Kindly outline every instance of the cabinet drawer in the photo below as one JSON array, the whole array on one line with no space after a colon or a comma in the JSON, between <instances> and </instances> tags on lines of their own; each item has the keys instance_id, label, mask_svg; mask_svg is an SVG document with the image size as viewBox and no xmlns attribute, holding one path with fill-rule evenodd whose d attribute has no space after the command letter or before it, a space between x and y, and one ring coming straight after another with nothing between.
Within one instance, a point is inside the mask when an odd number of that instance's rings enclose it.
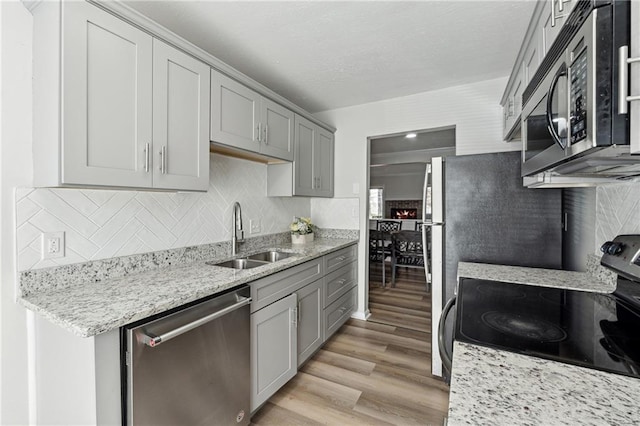
<instances>
[{"instance_id":1,"label":"cabinet drawer","mask_svg":"<svg viewBox=\"0 0 640 426\"><path fill-rule=\"evenodd\" d=\"M325 341L346 322L351 315L356 306L357 292L357 286L355 286L327 308L324 311L324 325L325 323L324 338Z\"/></svg>"},{"instance_id":2,"label":"cabinet drawer","mask_svg":"<svg viewBox=\"0 0 640 426\"><path fill-rule=\"evenodd\" d=\"M323 263L321 258L310 261L275 274L255 281L251 283L251 294L252 298L251 311L252 313L292 293L323 276Z\"/></svg>"},{"instance_id":3,"label":"cabinet drawer","mask_svg":"<svg viewBox=\"0 0 640 426\"><path fill-rule=\"evenodd\" d=\"M324 295L323 308L327 307L345 293L353 286L357 283L357 262L354 261L349 264L342 267L326 276L324 285L325 289Z\"/></svg>"},{"instance_id":4,"label":"cabinet drawer","mask_svg":"<svg viewBox=\"0 0 640 426\"><path fill-rule=\"evenodd\" d=\"M357 258L357 244L339 250L324 256L325 262L325 273L329 274L330 273L338 269L351 262Z\"/></svg>"}]
</instances>

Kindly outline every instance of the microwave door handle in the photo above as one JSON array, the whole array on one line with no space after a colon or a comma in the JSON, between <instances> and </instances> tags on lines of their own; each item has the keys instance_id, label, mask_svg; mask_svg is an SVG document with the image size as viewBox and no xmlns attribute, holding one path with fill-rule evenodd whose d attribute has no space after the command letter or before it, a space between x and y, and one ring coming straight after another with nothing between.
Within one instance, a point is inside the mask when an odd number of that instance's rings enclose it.
<instances>
[{"instance_id":1,"label":"microwave door handle","mask_svg":"<svg viewBox=\"0 0 640 426\"><path fill-rule=\"evenodd\" d=\"M553 126L552 105L552 99L553 93L559 80L562 76L567 74L567 67L565 63L563 63L558 70L555 75L552 81L551 85L547 94L547 103L546 114L547 128L555 142L564 150L566 148L567 142L565 138L564 142Z\"/></svg>"}]
</instances>

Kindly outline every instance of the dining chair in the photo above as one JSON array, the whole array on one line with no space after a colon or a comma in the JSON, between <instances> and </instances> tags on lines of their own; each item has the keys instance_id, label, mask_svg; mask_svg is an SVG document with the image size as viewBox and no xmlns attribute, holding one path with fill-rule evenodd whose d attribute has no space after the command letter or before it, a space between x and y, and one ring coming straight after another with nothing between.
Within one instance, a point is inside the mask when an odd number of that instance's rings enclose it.
<instances>
[{"instance_id":1,"label":"dining chair","mask_svg":"<svg viewBox=\"0 0 640 426\"><path fill-rule=\"evenodd\" d=\"M421 229L423 222L421 221L416 221L414 226L414 230L417 231L422 231L422 227Z\"/></svg>"},{"instance_id":2,"label":"dining chair","mask_svg":"<svg viewBox=\"0 0 640 426\"><path fill-rule=\"evenodd\" d=\"M384 232L400 231L402 226L402 222L400 221L386 220L378 220L377 223L377 230Z\"/></svg>"},{"instance_id":3,"label":"dining chair","mask_svg":"<svg viewBox=\"0 0 640 426\"><path fill-rule=\"evenodd\" d=\"M392 251L391 262L392 277L391 286L395 288L395 283L396 271L398 267L403 267L424 269L424 261L422 237L421 232L415 231L400 231L391 233L391 238L392 242L391 247Z\"/></svg>"},{"instance_id":4,"label":"dining chair","mask_svg":"<svg viewBox=\"0 0 640 426\"><path fill-rule=\"evenodd\" d=\"M369 229L369 258L370 262L381 262L382 270L382 287L386 287L386 258L391 256L391 246L385 246L385 239L390 238L387 233L373 229Z\"/></svg>"}]
</instances>

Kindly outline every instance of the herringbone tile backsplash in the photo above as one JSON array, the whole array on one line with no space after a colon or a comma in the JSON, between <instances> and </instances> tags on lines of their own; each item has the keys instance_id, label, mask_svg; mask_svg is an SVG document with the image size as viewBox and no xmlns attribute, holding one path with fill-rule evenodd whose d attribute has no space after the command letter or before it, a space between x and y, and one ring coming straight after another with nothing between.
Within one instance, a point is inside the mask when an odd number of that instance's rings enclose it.
<instances>
[{"instance_id":1,"label":"herringbone tile backsplash","mask_svg":"<svg viewBox=\"0 0 640 426\"><path fill-rule=\"evenodd\" d=\"M628 233L636 234L640 233L640 183L634 183L611 185L598 187L596 194L596 227L595 250L597 254L601 254L599 250L600 245L605 241L613 239L616 235Z\"/></svg>"},{"instance_id":2,"label":"herringbone tile backsplash","mask_svg":"<svg viewBox=\"0 0 640 426\"><path fill-rule=\"evenodd\" d=\"M179 193L159 192L29 188L16 190L18 271L161 250L231 240L232 203L239 201L242 207L245 235L249 238L249 219L261 219L261 235L287 231L293 216L310 216L310 198L266 197L266 165L212 154L209 191L205 193ZM66 240L66 257L48 260L41 260L41 233L64 231Z\"/></svg>"}]
</instances>

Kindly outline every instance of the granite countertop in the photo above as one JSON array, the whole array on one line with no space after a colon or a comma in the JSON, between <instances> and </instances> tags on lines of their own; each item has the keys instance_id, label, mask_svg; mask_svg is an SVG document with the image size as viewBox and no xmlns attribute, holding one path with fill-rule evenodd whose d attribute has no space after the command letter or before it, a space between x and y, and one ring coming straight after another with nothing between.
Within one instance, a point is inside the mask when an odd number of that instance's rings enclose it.
<instances>
[{"instance_id":1,"label":"granite countertop","mask_svg":"<svg viewBox=\"0 0 640 426\"><path fill-rule=\"evenodd\" d=\"M454 342L453 368L454 372L451 380L448 425L475 424L510 425L612 425L640 424L640 411L637 406L640 399L640 380L629 377L475 345L461 342Z\"/></svg>"},{"instance_id":2,"label":"granite countertop","mask_svg":"<svg viewBox=\"0 0 640 426\"><path fill-rule=\"evenodd\" d=\"M263 277L305 262L356 243L357 239L320 238L303 246L299 246L288 243L274 245L253 251L277 250L295 254L286 259L252 269L241 270L207 265L204 261L160 268L142 273L127 275L122 277L73 285L66 288L50 288L23 296L18 300L22 305L40 314L52 322L82 337L94 336L145 318ZM209 259L216 262L231 259L227 256ZM240 257L250 253L241 253Z\"/></svg>"},{"instance_id":3,"label":"granite countertop","mask_svg":"<svg viewBox=\"0 0 640 426\"><path fill-rule=\"evenodd\" d=\"M601 270L597 263L592 261L589 268L589 272L580 272L550 269L524 267L488 264L464 262L458 262L458 277L498 281L508 283L542 286L603 293L612 293L615 289L615 276Z\"/></svg>"}]
</instances>

